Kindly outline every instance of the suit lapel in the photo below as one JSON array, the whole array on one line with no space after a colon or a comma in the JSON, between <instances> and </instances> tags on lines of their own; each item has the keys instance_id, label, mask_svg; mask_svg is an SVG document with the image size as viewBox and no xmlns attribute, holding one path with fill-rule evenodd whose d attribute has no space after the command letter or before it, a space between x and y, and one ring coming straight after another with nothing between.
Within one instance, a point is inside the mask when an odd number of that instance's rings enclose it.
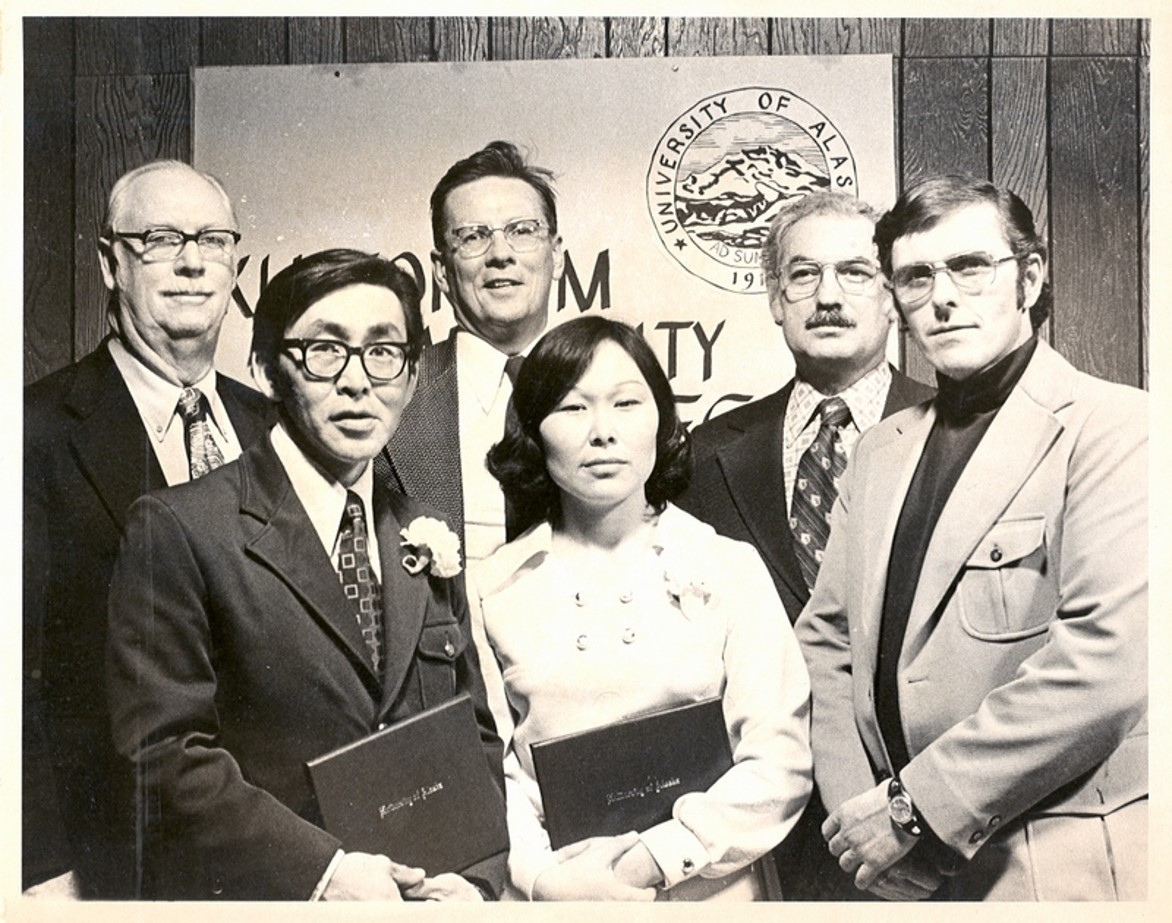
<instances>
[{"instance_id":1,"label":"suit lapel","mask_svg":"<svg viewBox=\"0 0 1172 923\"><path fill-rule=\"evenodd\" d=\"M785 515L787 486L784 481L782 443L785 412L793 384L792 380L775 397L757 420L746 426L740 439L716 451L717 460L724 476L734 503L754 539L754 543L798 598L805 601L809 595L792 547L793 540Z\"/></svg>"},{"instance_id":2,"label":"suit lapel","mask_svg":"<svg viewBox=\"0 0 1172 923\"><path fill-rule=\"evenodd\" d=\"M83 420L70 437L79 465L119 528L124 528L127 511L132 502L144 493L167 486L154 450L132 397L103 342L93 356L93 362L84 366L78 373L66 402Z\"/></svg>"},{"instance_id":3,"label":"suit lapel","mask_svg":"<svg viewBox=\"0 0 1172 923\"><path fill-rule=\"evenodd\" d=\"M374 498L375 526L378 538L382 571L382 590L385 646L386 656L382 681L383 687L380 710L380 719L389 710L396 699L413 663L430 594L430 579L424 574L410 575L402 565L401 528L407 525L401 495L376 487Z\"/></svg>"},{"instance_id":4,"label":"suit lapel","mask_svg":"<svg viewBox=\"0 0 1172 923\"><path fill-rule=\"evenodd\" d=\"M866 470L868 475L861 485L862 500L852 499L851 517L861 516L866 530L865 547L876 550L876 558L858 574L863 586L858 597L862 601L859 651L865 659L863 668L873 675L877 656L877 646L892 542L909 486L935 418L934 408L927 407L904 418L886 435L884 443L871 444Z\"/></svg>"},{"instance_id":5,"label":"suit lapel","mask_svg":"<svg viewBox=\"0 0 1172 923\"><path fill-rule=\"evenodd\" d=\"M962 472L941 513L929 544L909 617L903 655L905 661L917 651L931 632L934 612L983 536L988 533L1061 433L1063 427L1050 410L1053 403L1044 397L1041 403L1029 393L1032 385L1052 392L1050 374L1056 374L1063 381L1060 369L1047 371L1053 352L1035 359L1002 406Z\"/></svg>"},{"instance_id":6,"label":"suit lapel","mask_svg":"<svg viewBox=\"0 0 1172 923\"><path fill-rule=\"evenodd\" d=\"M463 498L460 456L458 396L455 340L454 336L426 351L419 367L420 381L416 394L404 413L398 429L389 442L376 466L379 483L438 507L455 522L463 523Z\"/></svg>"},{"instance_id":7,"label":"suit lapel","mask_svg":"<svg viewBox=\"0 0 1172 923\"><path fill-rule=\"evenodd\" d=\"M241 475L241 514L256 518L264 524L260 531L246 546L246 553L258 560L284 581L326 633L347 651L370 689L377 690L378 682L357 622L344 597L337 573L329 559L269 440L265 437L243 453L239 460Z\"/></svg>"}]
</instances>

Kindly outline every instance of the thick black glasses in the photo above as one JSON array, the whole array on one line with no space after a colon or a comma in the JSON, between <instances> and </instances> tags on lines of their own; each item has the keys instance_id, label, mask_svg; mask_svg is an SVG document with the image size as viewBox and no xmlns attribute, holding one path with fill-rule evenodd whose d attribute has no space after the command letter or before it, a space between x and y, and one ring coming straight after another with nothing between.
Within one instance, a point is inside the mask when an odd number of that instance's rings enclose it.
<instances>
[{"instance_id":1,"label":"thick black glasses","mask_svg":"<svg viewBox=\"0 0 1172 923\"><path fill-rule=\"evenodd\" d=\"M230 262L233 250L241 238L240 232L229 229L207 229L192 233L166 228L154 228L139 232L128 232L110 231L114 238L138 240L143 246L141 257L147 261L168 261L178 258L188 241L196 242L202 256L207 259L224 262Z\"/></svg>"},{"instance_id":2,"label":"thick black glasses","mask_svg":"<svg viewBox=\"0 0 1172 923\"><path fill-rule=\"evenodd\" d=\"M283 349L300 351L300 364L310 379L332 381L339 378L353 356L359 356L366 375L371 381L389 382L401 375L409 360L415 358L415 350L407 343L385 341L371 343L357 347L333 340L319 339L285 339L281 341Z\"/></svg>"}]
</instances>

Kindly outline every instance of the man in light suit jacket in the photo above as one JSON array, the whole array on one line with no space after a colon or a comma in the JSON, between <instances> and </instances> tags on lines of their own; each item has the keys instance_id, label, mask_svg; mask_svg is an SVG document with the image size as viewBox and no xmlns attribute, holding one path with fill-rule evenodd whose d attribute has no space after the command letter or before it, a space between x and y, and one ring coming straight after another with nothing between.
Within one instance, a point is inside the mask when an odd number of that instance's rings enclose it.
<instances>
[{"instance_id":1,"label":"man in light suit jacket","mask_svg":"<svg viewBox=\"0 0 1172 923\"><path fill-rule=\"evenodd\" d=\"M435 506L458 525L470 562L485 557L506 541L506 511L503 493L484 465L487 452L502 436L516 365L547 326L550 287L564 272L551 171L528 164L519 150L509 142L495 141L449 168L432 193L430 204L434 246L431 256L435 286L451 301L458 327L447 340L424 349L420 364L418 393L403 416L401 425L376 463L377 476L386 485Z\"/></svg>"},{"instance_id":2,"label":"man in light suit jacket","mask_svg":"<svg viewBox=\"0 0 1172 923\"><path fill-rule=\"evenodd\" d=\"M147 495L132 507L110 594L109 680L114 743L135 769L146 894L163 899L476 899L500 885L505 854L477 887L451 873L429 877L386 856L342 850L338 838L325 831L306 773L305 763L464 692L471 694L479 724L484 770L503 794L501 758L473 646L468 643L468 611L454 533L424 505L375 485L369 462L387 441L414 389L414 364L423 338L418 289L409 276L385 260L347 249L306 256L274 277L257 302L251 363L258 383L279 411L275 429L238 459L192 484Z\"/></svg>"},{"instance_id":3,"label":"man in light suit jacket","mask_svg":"<svg viewBox=\"0 0 1172 923\"><path fill-rule=\"evenodd\" d=\"M830 814L823 830L831 850L859 886L889 898L1044 900L1144 898L1147 818L1147 399L1142 391L1101 381L1074 369L1035 334L1049 310L1045 249L1028 208L1012 192L964 176L929 179L905 193L876 229L880 255L911 333L938 374L938 398L885 420L861 439L843 483L819 582L797 625L812 677L814 773Z\"/></svg>"},{"instance_id":4,"label":"man in light suit jacket","mask_svg":"<svg viewBox=\"0 0 1172 923\"><path fill-rule=\"evenodd\" d=\"M696 469L688 489L677 503L727 536L753 544L765 561L792 624L809 598L812 581L799 562L802 532L791 514L802 455L819 451L815 440L821 424L820 407L832 396L843 400L851 417L838 428L836 449L844 458L860 434L883 417L931 397L933 390L901 374L886 363L885 350L894 311L879 268L873 237L877 214L867 203L841 193L819 192L806 195L777 214L761 251L770 307L796 363L796 375L779 391L705 422L692 433ZM788 900L853 900L860 894L829 858L819 832L825 816L817 797L776 855L784 894Z\"/></svg>"},{"instance_id":5,"label":"man in light suit jacket","mask_svg":"<svg viewBox=\"0 0 1172 923\"><path fill-rule=\"evenodd\" d=\"M209 435L223 459L233 459L262 432L265 402L257 392L214 372L213 357L236 277L236 223L230 199L216 180L176 161L156 161L127 172L112 188L98 245L103 279L109 291L110 334L90 355L26 388L24 398L24 724L23 883L26 888L52 879L41 890L109 898L133 896L134 832L117 799L104 679L107 598L111 573L129 505L146 491L189 480L191 473L184 422L177 408L185 387L201 393Z\"/></svg>"}]
</instances>

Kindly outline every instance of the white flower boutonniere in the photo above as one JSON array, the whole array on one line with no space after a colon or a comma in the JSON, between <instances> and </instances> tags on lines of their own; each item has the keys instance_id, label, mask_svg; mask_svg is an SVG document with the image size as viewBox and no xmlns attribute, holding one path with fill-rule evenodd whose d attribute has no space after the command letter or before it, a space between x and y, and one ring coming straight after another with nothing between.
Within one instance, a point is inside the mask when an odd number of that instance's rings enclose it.
<instances>
[{"instance_id":1,"label":"white flower boutonniere","mask_svg":"<svg viewBox=\"0 0 1172 923\"><path fill-rule=\"evenodd\" d=\"M430 568L430 573L438 577L447 578L457 575L461 570L460 543L457 535L442 521L431 517L418 517L401 531L402 540L401 545L406 551L402 559L402 565L409 574L416 575Z\"/></svg>"},{"instance_id":2,"label":"white flower boutonniere","mask_svg":"<svg viewBox=\"0 0 1172 923\"><path fill-rule=\"evenodd\" d=\"M703 561L688 561L685 556L672 555L664 550L661 555L667 592L686 617L692 619L699 616L712 599L712 593L703 576Z\"/></svg>"}]
</instances>

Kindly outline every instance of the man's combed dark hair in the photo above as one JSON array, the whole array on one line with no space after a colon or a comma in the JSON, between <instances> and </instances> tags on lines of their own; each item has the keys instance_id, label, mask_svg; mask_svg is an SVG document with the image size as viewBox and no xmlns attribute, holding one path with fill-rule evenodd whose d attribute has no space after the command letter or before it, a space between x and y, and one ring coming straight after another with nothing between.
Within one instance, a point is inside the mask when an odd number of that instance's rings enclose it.
<instances>
[{"instance_id":1,"label":"man's combed dark hair","mask_svg":"<svg viewBox=\"0 0 1172 923\"><path fill-rule=\"evenodd\" d=\"M420 305L421 293L412 275L381 256L356 250L337 248L318 252L298 259L273 277L261 293L256 306L253 322L252 354L254 361L269 369L274 367L282 339L293 324L311 306L331 293L353 285L364 284L387 288L397 297L404 310L408 348L408 369L413 372L423 343L424 329Z\"/></svg>"},{"instance_id":2,"label":"man's combed dark hair","mask_svg":"<svg viewBox=\"0 0 1172 923\"><path fill-rule=\"evenodd\" d=\"M650 387L658 412L655 465L645 485L646 500L658 514L687 487L691 474L691 448L686 431L677 414L672 389L652 349L638 332L626 325L594 314L571 320L547 332L534 347L519 372L513 396L514 415L510 414L503 439L490 450L487 461L489 470L501 484L517 518L524 528L542 520L560 521L560 491L547 472L540 425L587 371L601 342L612 341L629 354Z\"/></svg>"},{"instance_id":3,"label":"man's combed dark hair","mask_svg":"<svg viewBox=\"0 0 1172 923\"><path fill-rule=\"evenodd\" d=\"M494 177L514 178L526 182L538 193L551 236L557 235L557 220L555 194L552 184L555 175L549 169L529 164L517 146L510 142L497 140L490 143L480 150L452 165L437 184L430 198L430 208L434 247L441 252L445 249L444 232L444 207L448 196L455 188L483 178Z\"/></svg>"},{"instance_id":4,"label":"man's combed dark hair","mask_svg":"<svg viewBox=\"0 0 1172 923\"><path fill-rule=\"evenodd\" d=\"M1033 214L1026 204L1013 192L972 176L961 174L948 174L929 178L909 188L877 223L875 238L883 271L890 279L892 247L897 238L930 230L949 214L961 207L985 203L993 205L997 210L1005 236L1017 260L1019 275L1019 292L1023 292L1021 272L1025 260L1032 254L1038 254L1045 266L1048 256L1046 243L1036 231ZM1036 331L1050 315L1052 304L1051 286L1048 279L1043 282L1037 301L1030 309L1031 325Z\"/></svg>"}]
</instances>

